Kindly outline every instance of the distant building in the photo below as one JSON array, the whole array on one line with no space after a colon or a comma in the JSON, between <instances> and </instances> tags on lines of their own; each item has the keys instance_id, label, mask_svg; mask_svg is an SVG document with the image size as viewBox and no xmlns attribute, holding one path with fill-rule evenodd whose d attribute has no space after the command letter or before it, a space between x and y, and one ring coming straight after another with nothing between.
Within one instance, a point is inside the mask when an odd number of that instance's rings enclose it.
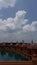
<instances>
[{"instance_id":1,"label":"distant building","mask_svg":"<svg viewBox=\"0 0 37 65\"><path fill-rule=\"evenodd\" d=\"M24 40L22 40L22 43L24 43Z\"/></svg>"},{"instance_id":2,"label":"distant building","mask_svg":"<svg viewBox=\"0 0 37 65\"><path fill-rule=\"evenodd\" d=\"M33 40L31 42L33 45Z\"/></svg>"}]
</instances>

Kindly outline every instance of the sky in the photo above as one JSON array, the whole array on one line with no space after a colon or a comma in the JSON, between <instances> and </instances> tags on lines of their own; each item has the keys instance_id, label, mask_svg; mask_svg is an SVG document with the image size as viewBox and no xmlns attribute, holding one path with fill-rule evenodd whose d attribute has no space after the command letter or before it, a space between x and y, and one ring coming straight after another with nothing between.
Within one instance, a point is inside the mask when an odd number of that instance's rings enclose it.
<instances>
[{"instance_id":1,"label":"sky","mask_svg":"<svg viewBox=\"0 0 37 65\"><path fill-rule=\"evenodd\" d=\"M20 43L23 39L25 42L31 42L32 39L36 44L37 42L37 0L0 0L0 42L13 42L20 41Z\"/></svg>"}]
</instances>

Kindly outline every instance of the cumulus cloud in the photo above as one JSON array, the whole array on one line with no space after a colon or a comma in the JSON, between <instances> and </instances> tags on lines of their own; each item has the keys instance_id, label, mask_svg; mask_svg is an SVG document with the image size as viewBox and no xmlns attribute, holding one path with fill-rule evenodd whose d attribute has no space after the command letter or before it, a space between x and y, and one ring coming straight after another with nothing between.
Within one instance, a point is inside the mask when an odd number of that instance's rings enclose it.
<instances>
[{"instance_id":1,"label":"cumulus cloud","mask_svg":"<svg viewBox=\"0 0 37 65\"><path fill-rule=\"evenodd\" d=\"M4 20L0 19L0 30L2 31L6 31L10 30L13 31L17 31L22 30L22 28L28 21L28 19L24 19L26 12L27 11L22 10L17 12L16 11L16 16L13 18L9 18L6 20Z\"/></svg>"},{"instance_id":2,"label":"cumulus cloud","mask_svg":"<svg viewBox=\"0 0 37 65\"><path fill-rule=\"evenodd\" d=\"M7 20L4 20L0 19L0 31L8 32L9 34L9 32L11 33L14 32L12 33L17 32L26 32L33 31L37 31L37 21L33 21L30 25L28 22L28 19L25 19L25 16L27 12L23 10L16 12L16 14L14 18L7 18Z\"/></svg>"},{"instance_id":3,"label":"cumulus cloud","mask_svg":"<svg viewBox=\"0 0 37 65\"><path fill-rule=\"evenodd\" d=\"M37 21L33 21L30 25L28 22L28 19L25 19L25 16L27 12L23 10L16 12L16 14L14 18L7 18L7 20L4 20L0 19L0 30L3 31L7 32L5 31L10 32L10 31L12 32L15 31L13 32L17 31L17 32L21 31L25 32L32 31L37 31ZM28 23L28 24L27 25L27 23Z\"/></svg>"},{"instance_id":4,"label":"cumulus cloud","mask_svg":"<svg viewBox=\"0 0 37 65\"><path fill-rule=\"evenodd\" d=\"M14 18L8 18L5 20L6 19L2 20L2 19L0 19L0 36L2 37L0 39L2 39L2 40L11 41L12 40L12 41L14 40L17 41L17 40L22 40L22 39L25 39L26 40L28 39L30 40L32 36L34 37L34 34L32 34L32 33L37 31L37 21L32 21L32 23L31 24L29 24L28 19L25 18L25 16L27 12L23 10L17 11L16 14ZM31 34L30 32L32 32ZM30 35L32 35L31 37ZM37 37L35 37L36 39ZM28 36L29 36L29 39ZM29 35L30 34L30 35Z\"/></svg>"},{"instance_id":5,"label":"cumulus cloud","mask_svg":"<svg viewBox=\"0 0 37 65\"><path fill-rule=\"evenodd\" d=\"M23 31L25 32L32 31L37 31L37 21L34 21L30 24L28 24L23 27Z\"/></svg>"},{"instance_id":6,"label":"cumulus cloud","mask_svg":"<svg viewBox=\"0 0 37 65\"><path fill-rule=\"evenodd\" d=\"M4 8L13 7L15 6L16 2L16 0L0 0L0 9Z\"/></svg>"}]
</instances>

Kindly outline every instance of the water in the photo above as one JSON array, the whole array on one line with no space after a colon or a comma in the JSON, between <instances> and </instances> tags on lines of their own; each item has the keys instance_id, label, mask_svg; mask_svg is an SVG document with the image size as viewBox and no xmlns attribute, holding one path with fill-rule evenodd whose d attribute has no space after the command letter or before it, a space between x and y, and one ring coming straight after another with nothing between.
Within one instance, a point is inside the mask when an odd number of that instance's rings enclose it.
<instances>
[{"instance_id":1,"label":"water","mask_svg":"<svg viewBox=\"0 0 37 65\"><path fill-rule=\"evenodd\" d=\"M16 53L17 52L11 51L13 52L9 51L11 52L7 51L0 51L0 61L27 61L28 59L26 57L22 56L21 55Z\"/></svg>"}]
</instances>

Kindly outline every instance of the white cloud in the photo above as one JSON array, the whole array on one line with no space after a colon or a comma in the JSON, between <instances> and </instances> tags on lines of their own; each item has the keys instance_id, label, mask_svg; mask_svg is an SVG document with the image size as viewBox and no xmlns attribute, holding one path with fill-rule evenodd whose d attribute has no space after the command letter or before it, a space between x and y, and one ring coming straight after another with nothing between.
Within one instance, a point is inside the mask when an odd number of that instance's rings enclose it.
<instances>
[{"instance_id":1,"label":"white cloud","mask_svg":"<svg viewBox=\"0 0 37 65\"><path fill-rule=\"evenodd\" d=\"M32 31L37 31L37 21L34 21L30 24L28 24L23 27L23 31L25 32Z\"/></svg>"},{"instance_id":2,"label":"white cloud","mask_svg":"<svg viewBox=\"0 0 37 65\"><path fill-rule=\"evenodd\" d=\"M8 31L8 27L12 32L14 30L19 32L20 31L26 32L33 31L37 31L37 21L34 21L30 24L26 24L28 23L28 19L25 19L26 11L22 10L17 12L16 11L16 16L13 18L7 18L7 20L4 20L0 19L0 30L4 31Z\"/></svg>"},{"instance_id":3,"label":"white cloud","mask_svg":"<svg viewBox=\"0 0 37 65\"><path fill-rule=\"evenodd\" d=\"M33 31L37 31L37 21L34 21L30 24L26 24L28 23L28 19L25 19L26 11L22 10L17 12L16 11L16 16L13 18L7 18L7 20L4 20L0 19L0 30L4 31L8 31L8 33L10 29L11 33L13 31L22 32L20 31L26 32Z\"/></svg>"},{"instance_id":4,"label":"white cloud","mask_svg":"<svg viewBox=\"0 0 37 65\"><path fill-rule=\"evenodd\" d=\"M24 17L26 13L26 11L22 10L17 12L16 11L16 16L13 18L9 18L6 20L4 20L0 19L0 23L1 27L0 25L0 30L4 31L8 30L6 29L8 28L12 30L21 30L22 29L22 25L24 25L29 21L26 19L24 19Z\"/></svg>"},{"instance_id":5,"label":"white cloud","mask_svg":"<svg viewBox=\"0 0 37 65\"><path fill-rule=\"evenodd\" d=\"M1 37L0 37L1 40L11 41L13 39L13 40L22 40L22 39L25 39L25 40L28 39L28 40L31 40L34 37L35 34L33 32L35 31L36 32L37 31L37 21L32 21L32 23L31 24L29 24L28 19L25 18L25 16L27 12L26 11L22 10L16 12L16 14L14 18L8 18L5 20L0 19L0 35ZM33 35L33 37L31 36L30 35ZM34 39L36 38L37 39L37 37L34 38ZM28 38L28 36L30 37ZM29 35L29 34L31 34ZM27 32L27 33L26 32ZM32 33L33 33L33 34ZM37 34L37 33L36 34Z\"/></svg>"},{"instance_id":6,"label":"white cloud","mask_svg":"<svg viewBox=\"0 0 37 65\"><path fill-rule=\"evenodd\" d=\"M4 8L13 7L15 6L16 2L16 0L0 0L0 9Z\"/></svg>"},{"instance_id":7,"label":"white cloud","mask_svg":"<svg viewBox=\"0 0 37 65\"><path fill-rule=\"evenodd\" d=\"M28 24L24 26L23 29L24 32L27 32L31 30L31 28L29 24Z\"/></svg>"},{"instance_id":8,"label":"white cloud","mask_svg":"<svg viewBox=\"0 0 37 65\"><path fill-rule=\"evenodd\" d=\"M31 25L32 30L31 28L32 31L37 31L37 21L33 21Z\"/></svg>"}]
</instances>

